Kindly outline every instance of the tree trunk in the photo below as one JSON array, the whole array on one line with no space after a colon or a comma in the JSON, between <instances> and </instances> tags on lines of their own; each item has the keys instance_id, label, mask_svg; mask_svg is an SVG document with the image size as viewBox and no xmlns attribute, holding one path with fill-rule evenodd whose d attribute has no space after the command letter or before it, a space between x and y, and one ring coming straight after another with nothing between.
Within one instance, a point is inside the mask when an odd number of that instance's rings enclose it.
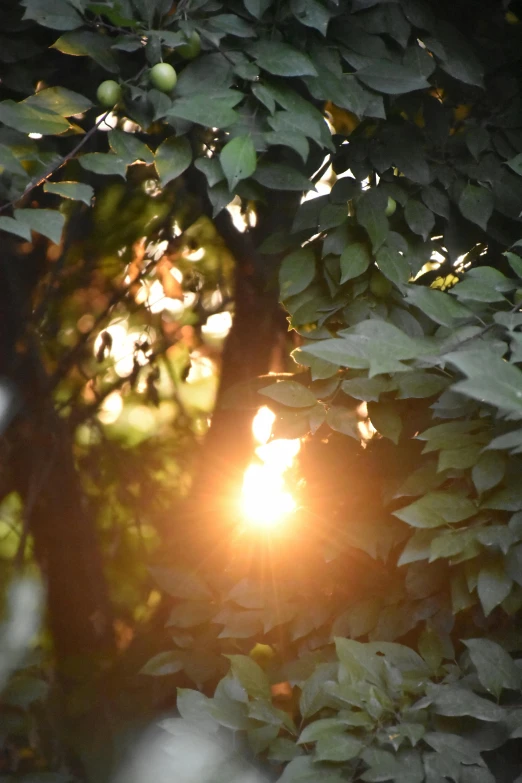
<instances>
[{"instance_id":1,"label":"tree trunk","mask_svg":"<svg viewBox=\"0 0 522 783\"><path fill-rule=\"evenodd\" d=\"M31 293L42 266L37 247L29 257L19 258L14 250L5 253L0 263L0 376L9 380L17 395L18 413L6 432L6 454L8 458L8 478L1 490L18 492L22 498L24 511L24 529L17 561L23 562L26 536L33 535L36 558L42 570L48 593L48 615L58 661L64 666L71 657L87 657L112 647L112 626L111 611L94 521L81 488L74 461L72 442L66 423L55 411L49 387L49 380L39 356L37 339L31 332Z\"/></svg>"}]
</instances>

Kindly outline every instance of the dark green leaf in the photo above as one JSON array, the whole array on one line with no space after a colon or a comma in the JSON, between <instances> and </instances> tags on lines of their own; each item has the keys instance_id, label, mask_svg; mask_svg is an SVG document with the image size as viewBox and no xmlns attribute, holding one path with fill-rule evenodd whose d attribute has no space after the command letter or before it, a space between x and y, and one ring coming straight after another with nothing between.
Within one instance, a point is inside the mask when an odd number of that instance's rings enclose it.
<instances>
[{"instance_id":1,"label":"dark green leaf","mask_svg":"<svg viewBox=\"0 0 522 783\"><path fill-rule=\"evenodd\" d=\"M393 512L395 516L413 527L426 528L440 527L448 524L460 522L471 517L477 513L477 509L474 503L462 495L455 493L438 491L428 493L410 505Z\"/></svg>"},{"instance_id":2,"label":"dark green leaf","mask_svg":"<svg viewBox=\"0 0 522 783\"><path fill-rule=\"evenodd\" d=\"M234 190L238 182L252 175L256 168L256 152L252 140L250 136L237 136L226 144L220 154L220 162L228 182L230 190Z\"/></svg>"},{"instance_id":3,"label":"dark green leaf","mask_svg":"<svg viewBox=\"0 0 522 783\"><path fill-rule=\"evenodd\" d=\"M78 159L83 168L96 174L105 175L117 175L125 178L127 165L125 161L121 159L112 153L88 153L80 156Z\"/></svg>"},{"instance_id":4,"label":"dark green leaf","mask_svg":"<svg viewBox=\"0 0 522 783\"><path fill-rule=\"evenodd\" d=\"M312 406L316 404L316 397L310 390L298 382L292 381L281 381L259 390L259 394L264 395L281 404L291 407L299 408Z\"/></svg>"},{"instance_id":5,"label":"dark green leaf","mask_svg":"<svg viewBox=\"0 0 522 783\"><path fill-rule=\"evenodd\" d=\"M33 20L40 25L56 30L72 30L81 26L83 22L82 17L74 7L72 3L64 2L58 2L55 0L23 0L21 5L25 6L25 12L23 18L29 20Z\"/></svg>"},{"instance_id":6,"label":"dark green leaf","mask_svg":"<svg viewBox=\"0 0 522 783\"><path fill-rule=\"evenodd\" d=\"M115 154L129 165L141 161L150 164L154 162L154 155L150 148L133 134L124 132L113 128L108 134L109 144Z\"/></svg>"},{"instance_id":7,"label":"dark green leaf","mask_svg":"<svg viewBox=\"0 0 522 783\"><path fill-rule=\"evenodd\" d=\"M306 191L315 190L313 183L303 174L297 170L289 166L283 164L267 163L260 163L253 178L266 187L272 189L278 190L301 191Z\"/></svg>"},{"instance_id":8,"label":"dark green leaf","mask_svg":"<svg viewBox=\"0 0 522 783\"><path fill-rule=\"evenodd\" d=\"M478 400L499 407L503 412L507 412L518 418L522 418L522 371L515 366L508 363L491 350L485 348L478 350L450 353L447 357L448 361L455 366L468 377L468 380L458 382L453 388L461 393Z\"/></svg>"},{"instance_id":9,"label":"dark green leaf","mask_svg":"<svg viewBox=\"0 0 522 783\"><path fill-rule=\"evenodd\" d=\"M183 669L183 662L179 659L179 654L174 651L170 651L160 653L155 656L146 663L139 673L151 676L163 676L175 674Z\"/></svg>"},{"instance_id":10,"label":"dark green leaf","mask_svg":"<svg viewBox=\"0 0 522 783\"><path fill-rule=\"evenodd\" d=\"M0 122L23 133L39 133L43 135L58 135L66 131L70 126L69 122L62 116L46 109L38 109L31 106L24 102L18 103L11 100L5 100L0 103Z\"/></svg>"},{"instance_id":11,"label":"dark green leaf","mask_svg":"<svg viewBox=\"0 0 522 783\"><path fill-rule=\"evenodd\" d=\"M192 160L192 151L191 146L186 137L181 137L171 136L162 143L155 152L155 166L161 181L162 186L164 186L181 175L189 166Z\"/></svg>"},{"instance_id":12,"label":"dark green leaf","mask_svg":"<svg viewBox=\"0 0 522 783\"><path fill-rule=\"evenodd\" d=\"M456 301L448 293L420 286L409 286L406 295L407 300L417 307L430 318L437 323L451 328L459 320L467 319L471 316L471 312L462 304Z\"/></svg>"},{"instance_id":13,"label":"dark green leaf","mask_svg":"<svg viewBox=\"0 0 522 783\"><path fill-rule=\"evenodd\" d=\"M27 241L31 241L31 231L29 226L23 222L7 216L0 216L0 230L8 232L20 237Z\"/></svg>"},{"instance_id":14,"label":"dark green leaf","mask_svg":"<svg viewBox=\"0 0 522 783\"><path fill-rule=\"evenodd\" d=\"M511 657L499 644L487 639L470 639L463 641L469 651L471 659L476 669L481 684L498 699L504 688L518 690L522 682L522 673Z\"/></svg>"},{"instance_id":15,"label":"dark green leaf","mask_svg":"<svg viewBox=\"0 0 522 783\"><path fill-rule=\"evenodd\" d=\"M324 36L326 35L328 24L332 14L326 7L316 0L290 0L290 8L294 17L304 25L318 30Z\"/></svg>"},{"instance_id":16,"label":"dark green leaf","mask_svg":"<svg viewBox=\"0 0 522 783\"><path fill-rule=\"evenodd\" d=\"M282 301L305 290L310 284L314 278L316 273L315 264L315 256L311 247L306 247L298 250L285 257L281 265L279 273L279 280Z\"/></svg>"},{"instance_id":17,"label":"dark green leaf","mask_svg":"<svg viewBox=\"0 0 522 783\"><path fill-rule=\"evenodd\" d=\"M343 251L340 258L341 274L340 284L342 284L364 273L371 263L371 255L366 245L362 243L354 243L348 245Z\"/></svg>"},{"instance_id":18,"label":"dark green leaf","mask_svg":"<svg viewBox=\"0 0 522 783\"><path fill-rule=\"evenodd\" d=\"M432 212L428 209L419 201L415 199L410 199L407 203L404 212L406 221L413 232L421 235L425 241L434 227L435 220Z\"/></svg>"},{"instance_id":19,"label":"dark green leaf","mask_svg":"<svg viewBox=\"0 0 522 783\"><path fill-rule=\"evenodd\" d=\"M87 184L77 182L65 181L54 183L47 181L44 186L44 191L56 194L65 198L84 202L88 206L90 206L94 192L93 187Z\"/></svg>"},{"instance_id":20,"label":"dark green leaf","mask_svg":"<svg viewBox=\"0 0 522 783\"><path fill-rule=\"evenodd\" d=\"M485 615L488 616L509 594L513 584L512 580L505 571L503 562L499 561L494 561L482 567L478 576L477 590Z\"/></svg>"},{"instance_id":21,"label":"dark green leaf","mask_svg":"<svg viewBox=\"0 0 522 783\"><path fill-rule=\"evenodd\" d=\"M44 209L39 208L37 209L18 209L14 210L14 216L16 221L26 224L30 229L47 237L53 242L57 244L60 242L65 219L64 215L56 210Z\"/></svg>"},{"instance_id":22,"label":"dark green leaf","mask_svg":"<svg viewBox=\"0 0 522 783\"><path fill-rule=\"evenodd\" d=\"M265 40L257 43L251 47L251 52L257 62L258 66L272 74L286 77L301 76L316 76L317 72L308 56L298 50L287 44L274 41Z\"/></svg>"},{"instance_id":23,"label":"dark green leaf","mask_svg":"<svg viewBox=\"0 0 522 783\"><path fill-rule=\"evenodd\" d=\"M199 124L205 127L209 126L221 128L227 127L237 121L239 115L233 109L243 98L242 93L232 90L216 89L213 93L203 93L199 92L191 97L181 97L176 99L167 114L167 118L178 118Z\"/></svg>"},{"instance_id":24,"label":"dark green leaf","mask_svg":"<svg viewBox=\"0 0 522 783\"><path fill-rule=\"evenodd\" d=\"M392 62L388 60L377 61L361 69L356 72L357 77L366 85L372 89L387 94L402 94L417 90L424 89L430 87L429 83L424 76L412 69Z\"/></svg>"},{"instance_id":25,"label":"dark green leaf","mask_svg":"<svg viewBox=\"0 0 522 783\"><path fill-rule=\"evenodd\" d=\"M459 202L459 207L464 217L486 230L488 222L493 212L494 206L494 200L493 195L489 189L477 185L467 184L460 195Z\"/></svg>"},{"instance_id":26,"label":"dark green leaf","mask_svg":"<svg viewBox=\"0 0 522 783\"><path fill-rule=\"evenodd\" d=\"M67 33L59 38L52 46L54 48L66 54L74 56L88 56L106 70L113 73L118 71L118 66L114 54L111 50L111 38L99 35L98 33L91 32L84 30L78 30Z\"/></svg>"},{"instance_id":27,"label":"dark green leaf","mask_svg":"<svg viewBox=\"0 0 522 783\"><path fill-rule=\"evenodd\" d=\"M438 687L435 698L433 703L436 711L439 715L459 717L462 716L471 716L480 720L496 722L500 721L504 717L504 712L502 708L484 698L478 696L472 692L463 688L452 685L443 685Z\"/></svg>"},{"instance_id":28,"label":"dark green leaf","mask_svg":"<svg viewBox=\"0 0 522 783\"><path fill-rule=\"evenodd\" d=\"M91 101L84 96L62 87L50 87L42 90L23 101L23 105L27 105L36 110L48 111L66 117L77 114L83 113L92 107Z\"/></svg>"},{"instance_id":29,"label":"dark green leaf","mask_svg":"<svg viewBox=\"0 0 522 783\"><path fill-rule=\"evenodd\" d=\"M478 492L482 493L486 492L496 486L501 481L504 476L506 468L506 461L502 455L494 452L487 452L481 455L477 463L473 466L472 473L473 482Z\"/></svg>"},{"instance_id":30,"label":"dark green leaf","mask_svg":"<svg viewBox=\"0 0 522 783\"><path fill-rule=\"evenodd\" d=\"M232 673L239 681L248 694L253 698L265 699L270 700L271 696L270 685L267 677L259 665L248 656L242 655L227 655L226 657L230 660Z\"/></svg>"}]
</instances>

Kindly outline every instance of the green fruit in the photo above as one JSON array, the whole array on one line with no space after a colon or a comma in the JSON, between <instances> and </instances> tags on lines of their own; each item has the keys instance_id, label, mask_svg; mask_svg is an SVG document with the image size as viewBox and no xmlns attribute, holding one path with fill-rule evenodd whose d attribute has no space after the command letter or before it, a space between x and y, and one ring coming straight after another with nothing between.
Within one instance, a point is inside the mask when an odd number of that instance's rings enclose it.
<instances>
[{"instance_id":1,"label":"green fruit","mask_svg":"<svg viewBox=\"0 0 522 783\"><path fill-rule=\"evenodd\" d=\"M99 104L106 108L111 108L121 99L122 91L120 86L115 80L106 80L99 85L96 93Z\"/></svg>"},{"instance_id":2,"label":"green fruit","mask_svg":"<svg viewBox=\"0 0 522 783\"><path fill-rule=\"evenodd\" d=\"M392 290L392 283L378 270L374 270L371 275L369 287L372 294L378 298L385 298L389 296Z\"/></svg>"},{"instance_id":3,"label":"green fruit","mask_svg":"<svg viewBox=\"0 0 522 783\"><path fill-rule=\"evenodd\" d=\"M396 206L397 206L396 202L392 197L388 197L387 205L385 211L385 215L388 217L392 216L396 210Z\"/></svg>"},{"instance_id":4,"label":"green fruit","mask_svg":"<svg viewBox=\"0 0 522 783\"><path fill-rule=\"evenodd\" d=\"M177 80L177 75L175 70L169 63L158 63L149 71L149 78L152 86L161 91L168 93L175 87Z\"/></svg>"},{"instance_id":5,"label":"green fruit","mask_svg":"<svg viewBox=\"0 0 522 783\"><path fill-rule=\"evenodd\" d=\"M194 30L189 37L187 42L176 48L176 52L183 58L189 60L193 59L198 56L201 50L201 42L199 34Z\"/></svg>"}]
</instances>

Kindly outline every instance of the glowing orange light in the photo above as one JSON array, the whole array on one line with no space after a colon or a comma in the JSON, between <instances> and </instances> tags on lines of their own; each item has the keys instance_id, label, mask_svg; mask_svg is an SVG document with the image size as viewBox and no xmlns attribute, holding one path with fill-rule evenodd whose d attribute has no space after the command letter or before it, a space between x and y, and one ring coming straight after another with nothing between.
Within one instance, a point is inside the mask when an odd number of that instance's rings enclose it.
<instances>
[{"instance_id":1,"label":"glowing orange light","mask_svg":"<svg viewBox=\"0 0 522 783\"><path fill-rule=\"evenodd\" d=\"M242 490L242 513L250 525L266 528L274 527L282 522L287 515L295 511L297 505L286 485L284 474L291 466L300 448L300 440L275 439L270 441L275 415L268 407L263 407L256 414L252 426L254 438L259 445L256 449L257 462L250 464L245 473Z\"/></svg>"}]
</instances>

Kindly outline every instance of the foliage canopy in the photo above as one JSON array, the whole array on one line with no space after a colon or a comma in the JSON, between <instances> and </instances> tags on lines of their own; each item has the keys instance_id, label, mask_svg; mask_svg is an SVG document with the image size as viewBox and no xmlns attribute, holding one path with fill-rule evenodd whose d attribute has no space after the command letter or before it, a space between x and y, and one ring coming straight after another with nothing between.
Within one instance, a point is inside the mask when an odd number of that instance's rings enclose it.
<instances>
[{"instance_id":1,"label":"foliage canopy","mask_svg":"<svg viewBox=\"0 0 522 783\"><path fill-rule=\"evenodd\" d=\"M162 592L169 632L154 656L139 654L141 682L179 685L177 706L183 720L213 734L222 727L240 732L283 783L401 780L416 783L512 780L507 761L512 743L522 736L521 610L522 606L522 312L522 179L521 30L516 3L349 0L118 0L22 0L0 11L3 98L0 102L0 224L7 250L1 267L6 341L1 376L30 400L29 385L36 383L38 402L2 418L10 449L24 419L41 434L59 421L74 438L74 477L89 498L105 548L110 551L111 497L120 499L119 531L126 516L166 518L170 488L184 505L197 435L207 430L213 391L196 401L186 395L186 369L205 342L203 328L211 316L234 310L244 341L233 330L225 345L215 421L228 410L227 424L268 402L276 414L277 434L306 439L301 465L307 481L301 510L272 551L272 582L264 578L259 551L251 566L220 513L196 527L212 555L214 538L226 539L227 560L205 570L184 554L183 531L163 559L144 574L151 550L164 540L156 528L152 546L131 544L122 563L106 561L118 613L138 602L150 577ZM291 378L255 381L261 344L248 343L263 327L277 281L295 343ZM50 597L65 589L54 571L52 538L68 527L44 509L50 536L31 518L36 484L15 478L2 487L4 513L25 513L38 562L47 562ZM45 698L34 672L21 668L8 683L6 699L14 711ZM126 417L111 429L89 424L112 393L123 389ZM162 61L176 69L177 83L169 93L151 87L148 71ZM112 111L97 106L97 87L108 79L120 84L121 96ZM126 356L110 361L120 318L132 326ZM255 356L247 373L226 371L232 345ZM132 562L137 582L118 593L118 576ZM150 305L153 280L172 307ZM20 364L20 356L39 355L39 372ZM243 232L233 226L229 205L241 208ZM136 294L141 284L149 285L148 311ZM150 427L131 427L133 407ZM24 701L15 685L33 679ZM267 655L248 654L256 645L271 645ZM152 467L147 479L137 471L148 460ZM179 732L179 723L163 722L164 731ZM64 628L50 618L55 641Z\"/></svg>"}]
</instances>

